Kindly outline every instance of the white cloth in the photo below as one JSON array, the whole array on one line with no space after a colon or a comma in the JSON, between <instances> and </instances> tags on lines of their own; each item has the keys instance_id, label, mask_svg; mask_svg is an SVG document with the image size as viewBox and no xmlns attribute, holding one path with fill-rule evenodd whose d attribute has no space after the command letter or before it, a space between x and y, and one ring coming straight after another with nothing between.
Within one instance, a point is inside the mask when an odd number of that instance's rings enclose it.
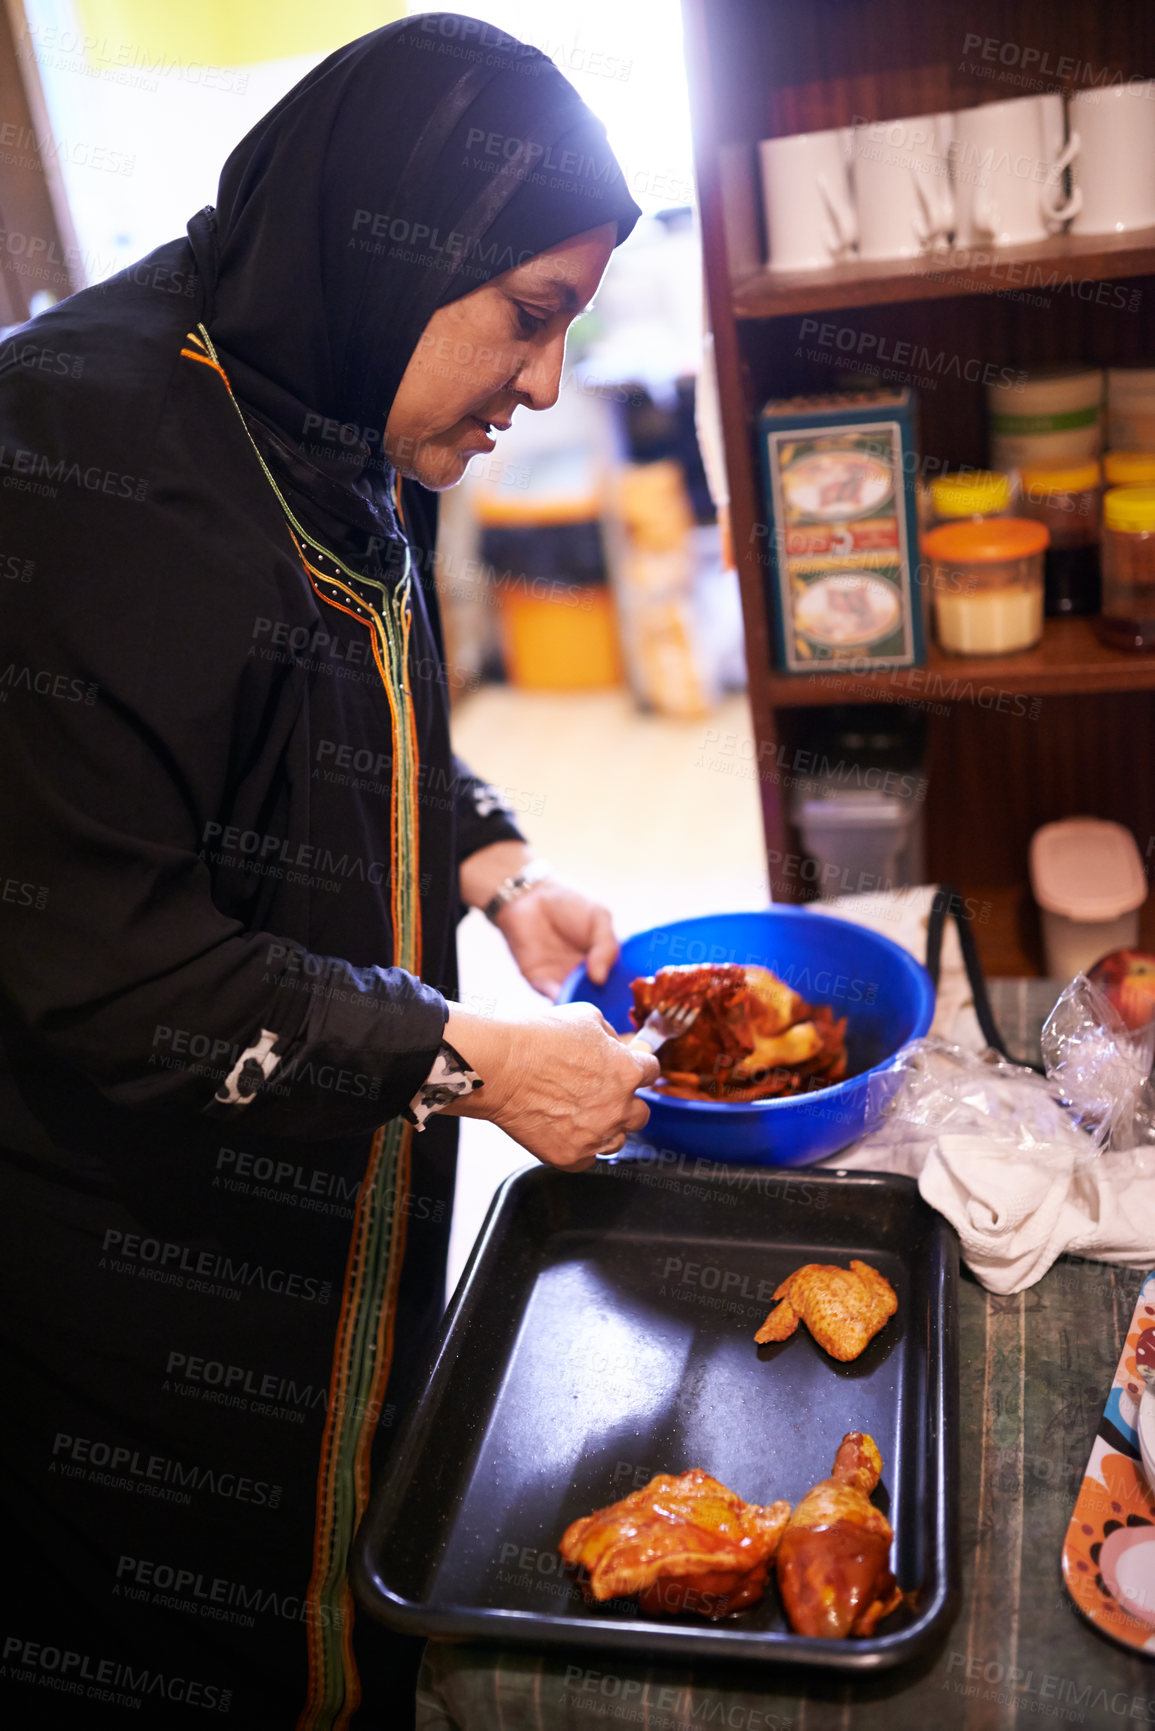
<instances>
[{"instance_id":1,"label":"white cloth","mask_svg":"<svg viewBox=\"0 0 1155 1731\"><path fill-rule=\"evenodd\" d=\"M937 1058L930 1054L878 1129L853 1147L823 1162L826 1168L898 1172L917 1179L923 1197L956 1227L964 1260L986 1289L1010 1295L1036 1283L1063 1252L1141 1268L1155 1268L1155 1146L1096 1154L1088 1136L1074 1127L1056 1087L1022 1069L966 1069L967 1051L977 1054L983 1045L953 924L947 923L932 1036L954 1043ZM867 925L893 938L921 960L934 885L813 905L813 909Z\"/></svg>"},{"instance_id":2,"label":"white cloth","mask_svg":"<svg viewBox=\"0 0 1155 1731\"><path fill-rule=\"evenodd\" d=\"M945 1216L957 1230L963 1257L983 1286L999 1294L1015 1293L1036 1283L1063 1252L1141 1268L1155 1265L1155 1152L1147 1149L1078 1161L1070 1147L1056 1147L1044 1157L1023 1157L992 1147L979 1136L943 1134L933 1144L918 1180L923 1198Z\"/></svg>"},{"instance_id":3,"label":"white cloth","mask_svg":"<svg viewBox=\"0 0 1155 1731\"><path fill-rule=\"evenodd\" d=\"M1155 1146L1099 1153L1092 1138L1074 1125L1051 1083L1013 1066L983 1063L958 1048L927 1044L909 1071L888 1113L874 1133L824 1164L841 1169L897 1172L918 1180L921 1195L956 1227L964 1260L985 1288L1000 1294L1018 1292L1038 1281L1062 1253L1146 1268L1155 1267Z\"/></svg>"}]
</instances>

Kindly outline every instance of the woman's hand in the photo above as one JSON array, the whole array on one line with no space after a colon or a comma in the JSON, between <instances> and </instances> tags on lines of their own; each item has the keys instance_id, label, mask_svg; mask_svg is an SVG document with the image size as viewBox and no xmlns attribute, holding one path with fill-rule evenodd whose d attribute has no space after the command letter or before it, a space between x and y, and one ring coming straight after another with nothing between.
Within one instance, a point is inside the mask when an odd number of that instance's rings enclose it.
<instances>
[{"instance_id":1,"label":"woman's hand","mask_svg":"<svg viewBox=\"0 0 1155 1731\"><path fill-rule=\"evenodd\" d=\"M524 978L548 999L556 1000L566 976L583 960L595 985L603 983L620 952L609 911L577 889L548 878L526 890L498 914L496 921ZM504 880L523 869L533 855L525 843L503 842L478 851L461 864L461 892L468 905L484 907Z\"/></svg>"},{"instance_id":2,"label":"woman's hand","mask_svg":"<svg viewBox=\"0 0 1155 1731\"><path fill-rule=\"evenodd\" d=\"M635 1090L656 1080L660 1068L653 1054L624 1045L593 1005L576 1004L550 1008L518 1022L492 1020L451 1006L444 1037L481 1077L484 1085L445 1110L492 1120L541 1161L569 1170L585 1170L599 1152L617 1152L630 1132L644 1127L650 1112Z\"/></svg>"},{"instance_id":3,"label":"woman's hand","mask_svg":"<svg viewBox=\"0 0 1155 1731\"><path fill-rule=\"evenodd\" d=\"M593 983L603 984L620 951L609 911L570 886L544 879L498 914L496 921L525 979L548 999L556 1001L566 977L584 960Z\"/></svg>"}]
</instances>

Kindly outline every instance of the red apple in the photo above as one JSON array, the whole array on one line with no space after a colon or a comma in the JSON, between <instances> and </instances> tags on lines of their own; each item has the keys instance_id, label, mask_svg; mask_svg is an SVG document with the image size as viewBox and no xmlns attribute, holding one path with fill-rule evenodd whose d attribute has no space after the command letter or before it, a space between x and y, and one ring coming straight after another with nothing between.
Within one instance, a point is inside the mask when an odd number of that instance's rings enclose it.
<instances>
[{"instance_id":1,"label":"red apple","mask_svg":"<svg viewBox=\"0 0 1155 1731\"><path fill-rule=\"evenodd\" d=\"M1089 979L1105 993L1129 1029L1138 1029L1147 1025L1155 1016L1155 955L1127 950L1117 950L1103 957L1088 972Z\"/></svg>"}]
</instances>

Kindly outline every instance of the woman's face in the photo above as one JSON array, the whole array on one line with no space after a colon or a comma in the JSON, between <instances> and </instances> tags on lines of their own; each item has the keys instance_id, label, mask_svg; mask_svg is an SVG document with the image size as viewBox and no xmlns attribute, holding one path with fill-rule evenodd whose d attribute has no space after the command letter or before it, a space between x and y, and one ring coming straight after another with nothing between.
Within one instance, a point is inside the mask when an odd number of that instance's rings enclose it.
<instances>
[{"instance_id":1,"label":"woman's face","mask_svg":"<svg viewBox=\"0 0 1155 1731\"><path fill-rule=\"evenodd\" d=\"M563 242L433 313L407 366L386 423L384 449L397 470L434 490L447 489L460 479L471 456L491 452L496 447L488 429L505 430L518 403L539 411L557 402L566 333L574 317L588 305L602 277L617 236L616 224L608 223Z\"/></svg>"}]
</instances>

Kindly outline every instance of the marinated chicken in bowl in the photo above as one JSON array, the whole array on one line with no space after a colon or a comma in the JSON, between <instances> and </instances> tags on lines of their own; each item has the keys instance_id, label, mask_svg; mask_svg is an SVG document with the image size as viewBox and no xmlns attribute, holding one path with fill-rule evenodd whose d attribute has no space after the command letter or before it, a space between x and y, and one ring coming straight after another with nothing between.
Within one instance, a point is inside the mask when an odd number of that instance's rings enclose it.
<instances>
[{"instance_id":1,"label":"marinated chicken in bowl","mask_svg":"<svg viewBox=\"0 0 1155 1731\"><path fill-rule=\"evenodd\" d=\"M692 1004L699 1012L687 1031L658 1048L662 1092L685 1098L726 1102L745 1102L813 1091L842 1080L846 1073L845 1018L835 1020L829 1006L810 1006L786 983L762 965L674 965L632 982L634 1026L640 1027L652 1012Z\"/></svg>"}]
</instances>

